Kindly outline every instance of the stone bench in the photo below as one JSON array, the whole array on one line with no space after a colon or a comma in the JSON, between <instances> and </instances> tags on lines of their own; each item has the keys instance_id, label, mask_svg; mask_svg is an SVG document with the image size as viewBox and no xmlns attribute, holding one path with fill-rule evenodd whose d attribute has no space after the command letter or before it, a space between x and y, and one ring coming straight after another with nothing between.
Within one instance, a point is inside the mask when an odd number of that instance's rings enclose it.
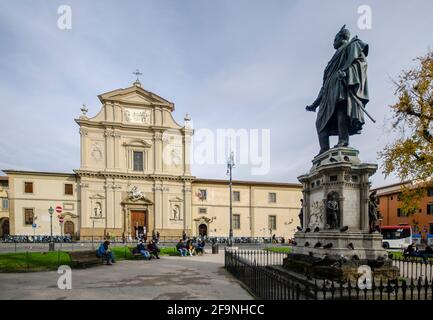
<instances>
[{"instance_id":1,"label":"stone bench","mask_svg":"<svg viewBox=\"0 0 433 320\"><path fill-rule=\"evenodd\" d=\"M103 262L103 258L97 256L95 250L88 250L84 251L78 251L68 252L69 255L71 260L71 266L77 268L84 268L95 265L102 264Z\"/></svg>"}]
</instances>

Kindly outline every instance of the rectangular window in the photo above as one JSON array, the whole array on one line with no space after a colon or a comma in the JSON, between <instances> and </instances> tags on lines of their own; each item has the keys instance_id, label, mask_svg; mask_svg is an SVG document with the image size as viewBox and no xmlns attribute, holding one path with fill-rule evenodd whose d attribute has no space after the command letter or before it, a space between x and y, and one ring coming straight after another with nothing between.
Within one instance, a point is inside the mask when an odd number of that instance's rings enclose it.
<instances>
[{"instance_id":1,"label":"rectangular window","mask_svg":"<svg viewBox=\"0 0 433 320\"><path fill-rule=\"evenodd\" d=\"M238 214L233 214L233 229L239 229L241 228L240 223L240 215Z\"/></svg>"},{"instance_id":2,"label":"rectangular window","mask_svg":"<svg viewBox=\"0 0 433 320\"><path fill-rule=\"evenodd\" d=\"M136 171L143 171L144 169L144 153L139 151L134 151L133 154L133 170Z\"/></svg>"},{"instance_id":3,"label":"rectangular window","mask_svg":"<svg viewBox=\"0 0 433 320\"><path fill-rule=\"evenodd\" d=\"M397 216L400 217L404 217L407 215L405 215L403 210L400 208L398 208L397 211Z\"/></svg>"},{"instance_id":4,"label":"rectangular window","mask_svg":"<svg viewBox=\"0 0 433 320\"><path fill-rule=\"evenodd\" d=\"M205 189L200 189L199 192L199 198L202 200L207 200L207 190Z\"/></svg>"},{"instance_id":5,"label":"rectangular window","mask_svg":"<svg viewBox=\"0 0 433 320\"><path fill-rule=\"evenodd\" d=\"M269 202L272 203L276 203L276 193L269 193L268 198Z\"/></svg>"},{"instance_id":6,"label":"rectangular window","mask_svg":"<svg viewBox=\"0 0 433 320\"><path fill-rule=\"evenodd\" d=\"M73 184L65 184L65 195L73 195Z\"/></svg>"},{"instance_id":7,"label":"rectangular window","mask_svg":"<svg viewBox=\"0 0 433 320\"><path fill-rule=\"evenodd\" d=\"M7 210L9 207L8 199L7 198L3 198L2 201L2 208L5 210Z\"/></svg>"},{"instance_id":8,"label":"rectangular window","mask_svg":"<svg viewBox=\"0 0 433 320\"><path fill-rule=\"evenodd\" d=\"M429 215L433 215L433 203L429 203L431 204L427 204L427 214Z\"/></svg>"},{"instance_id":9,"label":"rectangular window","mask_svg":"<svg viewBox=\"0 0 433 320\"><path fill-rule=\"evenodd\" d=\"M268 218L268 228L272 230L276 230L277 229L276 227L277 225L276 220L276 216L272 215L271 214Z\"/></svg>"},{"instance_id":10,"label":"rectangular window","mask_svg":"<svg viewBox=\"0 0 433 320\"><path fill-rule=\"evenodd\" d=\"M24 182L24 190L25 188L24 192L27 193L33 193L33 182Z\"/></svg>"},{"instance_id":11,"label":"rectangular window","mask_svg":"<svg viewBox=\"0 0 433 320\"><path fill-rule=\"evenodd\" d=\"M24 208L25 220L25 224L28 225L32 225L34 221L34 213L33 209L30 209L26 208L25 210Z\"/></svg>"},{"instance_id":12,"label":"rectangular window","mask_svg":"<svg viewBox=\"0 0 433 320\"><path fill-rule=\"evenodd\" d=\"M233 201L240 201L240 192L238 191L233 191Z\"/></svg>"},{"instance_id":13,"label":"rectangular window","mask_svg":"<svg viewBox=\"0 0 433 320\"><path fill-rule=\"evenodd\" d=\"M207 212L207 208L199 208L199 213L202 214L206 214Z\"/></svg>"},{"instance_id":14,"label":"rectangular window","mask_svg":"<svg viewBox=\"0 0 433 320\"><path fill-rule=\"evenodd\" d=\"M427 196L429 197L433 197L433 188L428 188L427 191Z\"/></svg>"}]
</instances>

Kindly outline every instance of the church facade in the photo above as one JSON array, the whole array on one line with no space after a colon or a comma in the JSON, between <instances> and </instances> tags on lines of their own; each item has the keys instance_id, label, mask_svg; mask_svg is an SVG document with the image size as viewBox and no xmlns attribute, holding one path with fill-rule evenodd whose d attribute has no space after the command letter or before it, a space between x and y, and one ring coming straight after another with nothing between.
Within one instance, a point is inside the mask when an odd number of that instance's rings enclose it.
<instances>
[{"instance_id":1,"label":"church facade","mask_svg":"<svg viewBox=\"0 0 433 320\"><path fill-rule=\"evenodd\" d=\"M82 116L75 120L79 127L80 139L80 168L71 173L38 172L3 170L8 177L9 227L11 235L50 235L51 220L54 234L69 234L76 238L87 239L94 237L124 237L132 239L141 233L159 232L162 237L177 238L184 232L190 235L227 236L229 228L229 194L227 181L198 179L191 174L190 163L190 148L193 131L186 116L183 126L176 122L172 115L174 104L157 95L142 88L137 80L131 87L112 91L98 96L101 103L101 110L95 117L88 117L85 109ZM300 184L235 181L233 187L233 227L235 236L259 237L273 235L291 237L296 229L302 194ZM50 218L47 208L61 206L63 210L60 215L56 213ZM64 223L59 223L58 216L63 217Z\"/></svg>"}]
</instances>

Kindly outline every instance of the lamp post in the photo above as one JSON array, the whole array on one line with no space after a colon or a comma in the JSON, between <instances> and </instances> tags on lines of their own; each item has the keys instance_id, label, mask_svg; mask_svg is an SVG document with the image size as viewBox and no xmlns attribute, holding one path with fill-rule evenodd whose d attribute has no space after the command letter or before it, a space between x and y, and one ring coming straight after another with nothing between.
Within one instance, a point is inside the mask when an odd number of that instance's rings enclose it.
<instances>
[{"instance_id":1,"label":"lamp post","mask_svg":"<svg viewBox=\"0 0 433 320\"><path fill-rule=\"evenodd\" d=\"M94 231L95 223L95 219L97 216L98 212L97 212L98 210L95 206L94 211L95 215L93 219L92 220L92 249L94 249Z\"/></svg>"},{"instance_id":2,"label":"lamp post","mask_svg":"<svg viewBox=\"0 0 433 320\"><path fill-rule=\"evenodd\" d=\"M50 236L49 251L54 251L53 231L52 221L52 217L54 212L54 210L51 205L50 208L48 210L50 217Z\"/></svg>"},{"instance_id":3,"label":"lamp post","mask_svg":"<svg viewBox=\"0 0 433 320\"><path fill-rule=\"evenodd\" d=\"M233 244L233 234L232 215L232 170L235 166L234 159L234 154L231 150L231 143L230 145L230 155L227 164L227 173L229 176L229 182L230 202L230 220L229 239L229 246L231 247Z\"/></svg>"}]
</instances>

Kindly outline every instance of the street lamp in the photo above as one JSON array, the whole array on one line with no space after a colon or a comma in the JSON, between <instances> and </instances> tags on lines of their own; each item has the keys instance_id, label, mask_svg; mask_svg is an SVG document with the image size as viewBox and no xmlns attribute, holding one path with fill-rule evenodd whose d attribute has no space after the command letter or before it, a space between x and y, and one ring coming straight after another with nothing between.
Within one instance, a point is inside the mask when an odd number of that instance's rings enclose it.
<instances>
[{"instance_id":1,"label":"street lamp","mask_svg":"<svg viewBox=\"0 0 433 320\"><path fill-rule=\"evenodd\" d=\"M52 221L52 217L54 212L54 210L51 205L50 208L48 210L50 217L50 236L49 251L54 251L53 233Z\"/></svg>"},{"instance_id":2,"label":"street lamp","mask_svg":"<svg viewBox=\"0 0 433 320\"><path fill-rule=\"evenodd\" d=\"M227 164L227 173L229 176L229 182L230 202L230 220L229 239L229 246L233 246L233 239L232 212L232 170L235 166L234 159L234 154L231 150L231 143L230 146L230 155Z\"/></svg>"}]
</instances>

